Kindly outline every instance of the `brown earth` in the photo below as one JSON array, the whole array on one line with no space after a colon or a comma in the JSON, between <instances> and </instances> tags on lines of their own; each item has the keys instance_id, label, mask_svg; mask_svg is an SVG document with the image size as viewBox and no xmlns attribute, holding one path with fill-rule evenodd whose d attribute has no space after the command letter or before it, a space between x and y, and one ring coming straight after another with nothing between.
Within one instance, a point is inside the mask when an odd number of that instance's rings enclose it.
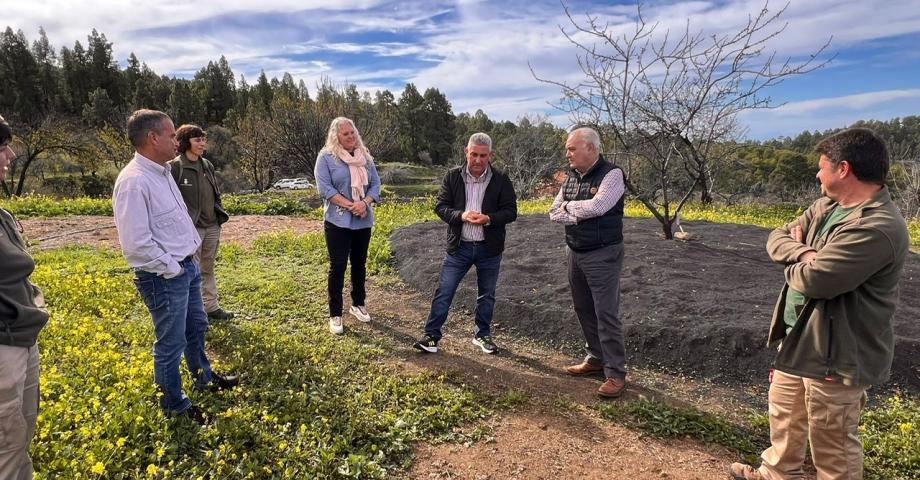
<instances>
[{"instance_id":1,"label":"brown earth","mask_svg":"<svg viewBox=\"0 0 920 480\"><path fill-rule=\"evenodd\" d=\"M496 355L487 355L471 344L472 317L469 312L451 311L437 354L423 354L408 347L422 332L431 297L402 285L379 286L371 283L367 302L375 319L368 326L346 316L346 335L366 333L389 339L394 344L393 353L404 369L411 372L427 371L445 375L448 380L497 398L512 397L522 399L509 410L501 411L484 422L485 438L465 443L422 444L417 446L416 458L406 476L415 479L601 479L620 478L643 479L726 479L725 468L739 456L720 446L703 444L689 439L664 440L650 437L599 417L596 408L601 401L594 393L602 380L601 376L581 378L567 376L562 369L578 360L573 357L524 338L505 336L498 338L500 349ZM654 398L678 406L693 406L737 420L743 420L747 413L764 410L766 391L761 387L727 388L709 382L637 368L632 370L630 387L619 402L644 397Z\"/></svg>"},{"instance_id":2,"label":"brown earth","mask_svg":"<svg viewBox=\"0 0 920 480\"><path fill-rule=\"evenodd\" d=\"M770 230L752 226L703 222L684 222L684 227L694 236L692 241L667 241L659 238L660 227L654 219L627 218L624 223L625 260L621 283L621 316L625 329L628 364L689 375L726 384L763 385L775 351L764 345L775 301L783 283L782 267L768 259L764 245ZM573 309L565 269L563 230L544 215L522 217L509 226L498 286L493 329L496 338L526 337L572 355L580 354L583 339ZM911 252L900 284L900 301L895 317L896 346L892 380L888 386L920 390L920 321L920 256ZM402 279L412 287L430 294L438 280L444 249L445 225L439 221L405 227L393 233L391 249ZM454 306L468 310L475 308L475 268L461 284Z\"/></svg>"},{"instance_id":3,"label":"brown earth","mask_svg":"<svg viewBox=\"0 0 920 480\"><path fill-rule=\"evenodd\" d=\"M71 216L67 217L38 218L21 220L27 241L35 249L49 249L69 245L81 244L119 248L118 239L113 217L105 216ZM320 230L323 222L301 217L253 215L235 215L231 221L223 225L221 240L225 242L236 242L246 246L261 233L272 231L291 230L299 234Z\"/></svg>"}]
</instances>

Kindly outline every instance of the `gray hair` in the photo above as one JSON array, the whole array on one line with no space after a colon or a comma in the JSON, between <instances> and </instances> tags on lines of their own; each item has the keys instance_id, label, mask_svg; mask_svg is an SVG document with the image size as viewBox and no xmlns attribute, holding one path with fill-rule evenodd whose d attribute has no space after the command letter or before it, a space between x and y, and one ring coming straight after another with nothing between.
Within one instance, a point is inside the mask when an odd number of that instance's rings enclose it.
<instances>
[{"instance_id":1,"label":"gray hair","mask_svg":"<svg viewBox=\"0 0 920 480\"><path fill-rule=\"evenodd\" d=\"M595 150L599 152L601 144L600 137L597 131L592 128L588 127L582 127L574 130L570 132L569 137L575 136L576 134L580 135L581 139L587 143L593 145Z\"/></svg>"},{"instance_id":2,"label":"gray hair","mask_svg":"<svg viewBox=\"0 0 920 480\"><path fill-rule=\"evenodd\" d=\"M127 120L127 133L132 145L136 148L142 145L148 133L152 131L160 132L162 127L163 120L169 120L169 116L163 112L155 110L141 109L134 112Z\"/></svg>"},{"instance_id":3,"label":"gray hair","mask_svg":"<svg viewBox=\"0 0 920 480\"><path fill-rule=\"evenodd\" d=\"M473 145L479 145L488 147L491 152L492 146L492 139L486 133L478 132L471 135L467 144L467 148Z\"/></svg>"}]
</instances>

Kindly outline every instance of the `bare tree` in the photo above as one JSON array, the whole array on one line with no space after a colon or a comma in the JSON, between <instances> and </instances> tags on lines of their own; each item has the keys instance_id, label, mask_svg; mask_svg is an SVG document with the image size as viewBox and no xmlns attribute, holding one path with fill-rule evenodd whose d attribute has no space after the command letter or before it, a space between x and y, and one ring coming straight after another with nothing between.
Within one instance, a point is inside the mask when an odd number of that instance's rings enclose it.
<instances>
[{"instance_id":1,"label":"bare tree","mask_svg":"<svg viewBox=\"0 0 920 480\"><path fill-rule=\"evenodd\" d=\"M77 133L81 130L75 121L56 115L48 115L35 125L14 123L13 128L17 134L15 138L15 149L19 154L9 166L7 182L2 182L4 192L9 196L14 195L19 196L23 193L30 168L39 160L56 155L72 155L77 156L85 154L89 146L87 140Z\"/></svg>"},{"instance_id":2,"label":"bare tree","mask_svg":"<svg viewBox=\"0 0 920 480\"><path fill-rule=\"evenodd\" d=\"M786 27L779 19L789 4L773 13L766 2L758 14L749 16L747 24L729 33L710 34L692 31L689 21L681 31L656 32L658 25L647 23L638 4L633 28L624 30L597 16L587 15L579 20L564 6L573 31L561 27L563 35L579 50L577 61L584 78L577 83L545 79L533 73L538 80L561 87L562 98L555 106L569 113L575 123L597 126L606 137L606 145L626 160L623 166L628 190L645 205L661 224L666 238L673 238L672 226L680 210L695 191L701 192L701 201L711 201L711 177L716 146L741 136L736 116L742 111L774 107L765 91L788 77L807 73L823 66L830 60L819 61L818 57L829 44L830 40L802 61L777 60L776 53L767 51L770 42L782 34ZM638 182L634 176L640 168L660 177L650 182ZM677 163L688 181L676 182L673 174Z\"/></svg>"},{"instance_id":3,"label":"bare tree","mask_svg":"<svg viewBox=\"0 0 920 480\"><path fill-rule=\"evenodd\" d=\"M265 112L257 108L250 108L245 116L240 119L236 127L236 134L234 138L239 148L240 155L236 163L239 169L254 188L261 192L268 188L271 178L271 169L278 150L277 143L272 133L273 129L271 125L272 121Z\"/></svg>"},{"instance_id":4,"label":"bare tree","mask_svg":"<svg viewBox=\"0 0 920 480\"><path fill-rule=\"evenodd\" d=\"M891 177L895 192L895 197L898 205L905 218L915 218L920 216L920 152L917 147L907 142L892 145L890 153L891 161Z\"/></svg>"},{"instance_id":5,"label":"bare tree","mask_svg":"<svg viewBox=\"0 0 920 480\"><path fill-rule=\"evenodd\" d=\"M519 125L512 134L499 140L496 149L496 162L510 178L519 198L529 198L544 181L562 165L562 154L564 143L564 133L548 122L545 116L541 117L524 117L519 120Z\"/></svg>"}]
</instances>

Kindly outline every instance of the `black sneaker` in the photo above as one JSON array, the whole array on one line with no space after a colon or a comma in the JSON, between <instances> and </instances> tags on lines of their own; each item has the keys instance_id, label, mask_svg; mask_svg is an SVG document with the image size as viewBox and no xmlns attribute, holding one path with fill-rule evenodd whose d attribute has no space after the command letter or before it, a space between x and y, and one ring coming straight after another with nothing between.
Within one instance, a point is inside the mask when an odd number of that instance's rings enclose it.
<instances>
[{"instance_id":1,"label":"black sneaker","mask_svg":"<svg viewBox=\"0 0 920 480\"><path fill-rule=\"evenodd\" d=\"M211 312L207 312L207 317L212 320L223 321L232 319L236 315L232 312L229 312L219 308Z\"/></svg>"},{"instance_id":2,"label":"black sneaker","mask_svg":"<svg viewBox=\"0 0 920 480\"><path fill-rule=\"evenodd\" d=\"M240 381L238 376L232 375L223 375L215 373L212 376L212 380L208 387L211 391L225 390L229 390L239 385Z\"/></svg>"},{"instance_id":3,"label":"black sneaker","mask_svg":"<svg viewBox=\"0 0 920 480\"><path fill-rule=\"evenodd\" d=\"M201 409L194 405L191 405L190 407L183 411L176 414L176 417L180 418L184 418L192 421L201 426L209 424L209 420Z\"/></svg>"},{"instance_id":4,"label":"black sneaker","mask_svg":"<svg viewBox=\"0 0 920 480\"><path fill-rule=\"evenodd\" d=\"M484 353L491 354L495 354L498 349L497 345L492 341L491 336L485 336L481 337L475 337L472 341L473 344L481 348Z\"/></svg>"},{"instance_id":5,"label":"black sneaker","mask_svg":"<svg viewBox=\"0 0 920 480\"><path fill-rule=\"evenodd\" d=\"M426 334L423 338L413 344L413 347L423 352L428 353L435 353L438 351L438 347L437 347L439 339L432 337Z\"/></svg>"}]
</instances>

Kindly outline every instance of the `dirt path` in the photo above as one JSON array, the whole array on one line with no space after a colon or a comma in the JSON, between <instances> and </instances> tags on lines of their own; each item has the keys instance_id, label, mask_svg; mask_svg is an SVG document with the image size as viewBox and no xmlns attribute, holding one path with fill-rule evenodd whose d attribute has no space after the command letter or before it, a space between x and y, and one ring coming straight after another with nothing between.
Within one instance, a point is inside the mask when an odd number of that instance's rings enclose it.
<instances>
[{"instance_id":1,"label":"dirt path","mask_svg":"<svg viewBox=\"0 0 920 480\"><path fill-rule=\"evenodd\" d=\"M659 479L663 478L704 479L726 478L725 467L737 459L737 455L719 446L701 444L688 439L662 440L648 437L599 417L595 408L600 401L594 393L602 378L576 378L564 374L562 369L573 362L573 358L517 338L497 338L501 349L497 355L485 355L470 343L473 321L468 312L451 312L437 354L423 354L412 349L411 342L421 333L431 297L402 286L377 287L370 285L368 302L376 319L369 326L360 325L350 317L346 318L346 333L358 334L369 331L390 338L397 346L393 352L408 369L433 371L482 392L500 397L511 392L523 401L509 411L503 411L490 421L488 438L467 446L453 443L418 446L417 457L409 473L409 478L491 479L517 478L534 479L585 479L600 478ZM657 373L633 370L630 389L620 402L644 396L658 398L673 404L709 405L709 410L732 415L740 414L743 398L751 394L765 399L765 392L730 392L721 387Z\"/></svg>"},{"instance_id":2,"label":"dirt path","mask_svg":"<svg viewBox=\"0 0 920 480\"><path fill-rule=\"evenodd\" d=\"M112 247L118 248L119 244L113 217L105 216L71 216L65 217L40 218L21 220L26 240L36 249L48 249L77 244ZM322 229L322 222L301 217L252 215L238 215L223 226L221 240L225 242L236 242L247 245L260 234L271 231L292 230L299 234Z\"/></svg>"}]
</instances>

